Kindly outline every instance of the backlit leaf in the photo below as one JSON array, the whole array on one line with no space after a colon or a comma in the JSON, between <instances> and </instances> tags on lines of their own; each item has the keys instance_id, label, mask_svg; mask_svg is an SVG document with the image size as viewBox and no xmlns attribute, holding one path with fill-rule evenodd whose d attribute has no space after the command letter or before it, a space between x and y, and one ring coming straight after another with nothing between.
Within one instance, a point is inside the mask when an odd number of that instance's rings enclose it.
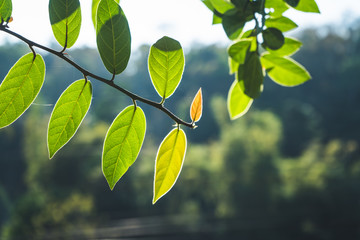
<instances>
[{"instance_id":1,"label":"backlit leaf","mask_svg":"<svg viewBox=\"0 0 360 240\"><path fill-rule=\"evenodd\" d=\"M63 92L55 105L49 121L47 143L48 143L49 157L52 158L56 152L64 146L75 134L89 109L91 103L92 97L92 87L90 81L85 81L85 79L81 79L74 82Z\"/></svg>"},{"instance_id":2,"label":"backlit leaf","mask_svg":"<svg viewBox=\"0 0 360 240\"><path fill-rule=\"evenodd\" d=\"M265 3L265 8L271 9L272 11L270 13L271 16L281 16L285 11L289 9L289 8L285 2L283 1L285 0L266 0Z\"/></svg>"},{"instance_id":3,"label":"backlit leaf","mask_svg":"<svg viewBox=\"0 0 360 240\"><path fill-rule=\"evenodd\" d=\"M234 8L234 5L227 0L210 0L210 1L212 5L216 10L217 11L222 14L229 10Z\"/></svg>"},{"instance_id":4,"label":"backlit leaf","mask_svg":"<svg viewBox=\"0 0 360 240\"><path fill-rule=\"evenodd\" d=\"M191 119L194 123L195 122L199 121L202 115L203 103L202 95L202 91L201 88L200 88L194 98L191 105L190 112Z\"/></svg>"},{"instance_id":5,"label":"backlit leaf","mask_svg":"<svg viewBox=\"0 0 360 240\"><path fill-rule=\"evenodd\" d=\"M261 58L261 62L264 68L265 67L270 78L277 83L284 86L289 86L289 87L298 85L303 83L311 79L311 77L304 67L292 59L288 57L282 57L272 54L264 53Z\"/></svg>"},{"instance_id":6,"label":"backlit leaf","mask_svg":"<svg viewBox=\"0 0 360 240\"><path fill-rule=\"evenodd\" d=\"M79 0L49 0L49 15L52 28L54 36L61 46L65 48L69 48L74 45L79 35L81 26L81 13L80 4Z\"/></svg>"},{"instance_id":7,"label":"backlit leaf","mask_svg":"<svg viewBox=\"0 0 360 240\"><path fill-rule=\"evenodd\" d=\"M179 84L181 80L184 69L185 60L183 51L181 46L179 42L171 38L165 36L152 45L150 50L148 62L149 71L152 82L159 96L165 99L171 96L174 92Z\"/></svg>"},{"instance_id":8,"label":"backlit leaf","mask_svg":"<svg viewBox=\"0 0 360 240\"><path fill-rule=\"evenodd\" d=\"M3 21L8 22L10 20L12 12L12 1L10 0L0 0L0 22Z\"/></svg>"},{"instance_id":9,"label":"backlit leaf","mask_svg":"<svg viewBox=\"0 0 360 240\"><path fill-rule=\"evenodd\" d=\"M22 115L35 99L37 96L43 84L45 75L45 64L43 58L37 54L35 60L33 53L28 53L18 60L8 73L0 86L0 128L2 128L9 125Z\"/></svg>"},{"instance_id":10,"label":"backlit leaf","mask_svg":"<svg viewBox=\"0 0 360 240\"><path fill-rule=\"evenodd\" d=\"M132 105L125 108L115 119L112 123L106 135L103 148L102 161L102 171L112 191L115 185L128 169L135 161L139 153L144 140L146 128L146 121L144 113L140 107Z\"/></svg>"},{"instance_id":11,"label":"backlit leaf","mask_svg":"<svg viewBox=\"0 0 360 240\"><path fill-rule=\"evenodd\" d=\"M243 91L242 87L238 81L239 80L235 80L229 90L228 96L227 99L227 105L229 114L231 119L236 119L244 115L249 109L253 101L253 99L246 95Z\"/></svg>"},{"instance_id":12,"label":"backlit leaf","mask_svg":"<svg viewBox=\"0 0 360 240\"><path fill-rule=\"evenodd\" d=\"M96 31L96 13L100 0L93 0L92 3L92 21L95 29ZM114 0L118 3L119 3L120 0Z\"/></svg>"},{"instance_id":13,"label":"backlit leaf","mask_svg":"<svg viewBox=\"0 0 360 240\"><path fill-rule=\"evenodd\" d=\"M96 14L97 15L96 22L97 26L96 28L97 42L97 46L102 60L107 70L112 74L119 74L124 71L128 63L130 57L131 47L131 38L129 26L125 15L121 7L113 0L101 0L98 6Z\"/></svg>"},{"instance_id":14,"label":"backlit leaf","mask_svg":"<svg viewBox=\"0 0 360 240\"><path fill-rule=\"evenodd\" d=\"M278 17L271 17L267 19L266 18L265 25L266 27L271 28L271 27L276 28L283 32L285 32L289 31L298 27L298 25L290 19L286 17L282 16Z\"/></svg>"},{"instance_id":15,"label":"backlit leaf","mask_svg":"<svg viewBox=\"0 0 360 240\"><path fill-rule=\"evenodd\" d=\"M290 56L297 52L302 45L303 44L299 41L293 38L287 37L285 37L285 41L283 45L280 49L275 50L267 49L270 53L280 56Z\"/></svg>"},{"instance_id":16,"label":"backlit leaf","mask_svg":"<svg viewBox=\"0 0 360 240\"><path fill-rule=\"evenodd\" d=\"M154 187L153 204L154 204L171 189L174 185L177 179L180 174L183 164L186 150L187 142L185 132L181 129L175 128L165 137L160 146L157 153L155 165L154 183Z\"/></svg>"},{"instance_id":17,"label":"backlit leaf","mask_svg":"<svg viewBox=\"0 0 360 240\"><path fill-rule=\"evenodd\" d=\"M316 2L314 1L316 0L300 0L300 1L296 7L294 7L295 9L300 11L307 12L320 13L320 11Z\"/></svg>"}]
</instances>

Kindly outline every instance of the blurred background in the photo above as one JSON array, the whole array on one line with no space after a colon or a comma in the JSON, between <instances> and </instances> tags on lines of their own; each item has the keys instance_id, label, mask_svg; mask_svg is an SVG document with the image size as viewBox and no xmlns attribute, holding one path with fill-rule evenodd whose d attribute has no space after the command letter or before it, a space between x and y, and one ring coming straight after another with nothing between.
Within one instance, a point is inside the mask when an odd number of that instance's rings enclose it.
<instances>
[{"instance_id":1,"label":"blurred background","mask_svg":"<svg viewBox=\"0 0 360 240\"><path fill-rule=\"evenodd\" d=\"M303 46L294 58L306 67L314 79L293 89L276 85L269 79L265 80L263 93L245 116L230 122L226 107L226 96L233 79L229 74L225 43L204 44L200 42L186 45L186 65L182 81L177 91L166 103L167 107L189 122L189 106L197 90L202 87L204 98L204 113L197 129L185 129L189 141L183 170L173 189L155 205L151 205L155 155L160 142L172 128L173 122L158 110L139 103L147 116L147 132L144 144L136 162L111 192L101 171L101 150L107 129L115 117L132 100L94 80L94 95L91 108L77 134L53 159L49 161L46 145L46 134L49 117L56 100L71 82L82 77L75 69L56 57L43 53L47 68L45 83L38 98L25 114L11 126L0 130L0 239L216 239L277 240L360 239L360 110L360 21L355 18L336 24L326 24L313 28L305 27L293 34L303 42ZM152 86L147 69L148 44L142 44L134 50L128 69L115 80L118 84L138 94L156 101L160 100ZM69 57L96 74L110 78L102 64L96 49L85 44L68 51ZM0 44L0 79L4 78L10 68L21 56L30 51L26 45L8 40ZM50 40L47 45L59 48Z\"/></svg>"}]
</instances>

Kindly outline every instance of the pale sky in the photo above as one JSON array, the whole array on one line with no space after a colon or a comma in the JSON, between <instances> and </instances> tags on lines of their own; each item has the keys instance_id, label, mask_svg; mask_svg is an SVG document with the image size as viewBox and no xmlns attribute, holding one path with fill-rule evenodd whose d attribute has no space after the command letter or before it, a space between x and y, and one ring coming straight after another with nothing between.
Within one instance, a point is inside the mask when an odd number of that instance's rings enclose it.
<instances>
[{"instance_id":1,"label":"pale sky","mask_svg":"<svg viewBox=\"0 0 360 240\"><path fill-rule=\"evenodd\" d=\"M212 19L212 13L198 0L121 0L121 5L128 19L132 36L132 47L135 48L144 43L151 44L155 43L158 39L165 35L169 36L178 40L182 44L184 48L190 47L191 43L211 44L216 43L226 44L227 46L228 41L222 28L219 24L215 26L211 25ZM12 0L13 4L13 16L14 20L10 25L10 29L34 41L48 46L55 40L52 34L51 28L48 16L48 0ZM360 0L316 0L320 8L321 14L315 14L298 12L294 11L290 12L291 18L298 24L300 29L312 26L321 26L327 24L340 23L344 21L348 23L355 19L360 17ZM81 32L78 41L73 47L87 46L96 47L95 34L91 20L91 0L80 0L82 8L82 15L83 19ZM4 33L0 33L0 43L7 41L13 41L15 38L4 37Z\"/></svg>"}]
</instances>

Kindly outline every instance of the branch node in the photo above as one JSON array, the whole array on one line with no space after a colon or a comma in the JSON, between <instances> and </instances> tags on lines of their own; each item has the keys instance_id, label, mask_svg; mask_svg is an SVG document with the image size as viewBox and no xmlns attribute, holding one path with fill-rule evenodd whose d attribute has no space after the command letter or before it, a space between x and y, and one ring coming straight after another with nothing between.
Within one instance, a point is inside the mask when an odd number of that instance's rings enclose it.
<instances>
[{"instance_id":1,"label":"branch node","mask_svg":"<svg viewBox=\"0 0 360 240\"><path fill-rule=\"evenodd\" d=\"M32 45L30 44L28 44L28 45L31 50L33 54L33 62L34 62L36 57L36 53Z\"/></svg>"},{"instance_id":2,"label":"branch node","mask_svg":"<svg viewBox=\"0 0 360 240\"><path fill-rule=\"evenodd\" d=\"M110 80L113 84L115 77L115 73L114 71L112 78Z\"/></svg>"}]
</instances>

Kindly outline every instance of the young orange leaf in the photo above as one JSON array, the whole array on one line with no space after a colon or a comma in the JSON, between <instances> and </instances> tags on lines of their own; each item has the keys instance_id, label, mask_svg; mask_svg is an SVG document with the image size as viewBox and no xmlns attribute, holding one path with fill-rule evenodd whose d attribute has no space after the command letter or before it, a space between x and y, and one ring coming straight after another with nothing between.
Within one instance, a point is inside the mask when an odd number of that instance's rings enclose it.
<instances>
[{"instance_id":1,"label":"young orange leaf","mask_svg":"<svg viewBox=\"0 0 360 240\"><path fill-rule=\"evenodd\" d=\"M195 122L199 121L202 115L202 104L203 106L202 93L201 88L200 88L197 93L192 102L190 110L190 116L193 122Z\"/></svg>"}]
</instances>

